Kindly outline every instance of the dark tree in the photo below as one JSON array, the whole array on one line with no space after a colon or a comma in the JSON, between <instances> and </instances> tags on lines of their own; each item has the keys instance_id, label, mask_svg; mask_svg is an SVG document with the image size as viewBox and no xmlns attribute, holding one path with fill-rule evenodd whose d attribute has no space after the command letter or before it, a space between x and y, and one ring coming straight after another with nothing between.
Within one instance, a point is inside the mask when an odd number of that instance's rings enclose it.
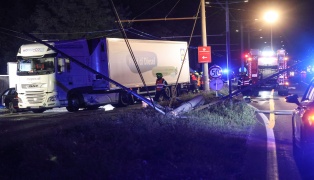
<instances>
[{"instance_id":1,"label":"dark tree","mask_svg":"<svg viewBox=\"0 0 314 180\"><path fill-rule=\"evenodd\" d=\"M41 0L36 7L35 13L33 15L31 19L35 24L36 28L34 32L40 34L40 38L49 39L65 39L88 38L93 38L97 37L110 35L112 33L118 31L110 31L117 28L116 20L109 1L99 0L89 0L81 1L69 0L65 1L61 0ZM127 8L122 10L122 8L117 8L120 14L126 15Z\"/></svg>"}]
</instances>

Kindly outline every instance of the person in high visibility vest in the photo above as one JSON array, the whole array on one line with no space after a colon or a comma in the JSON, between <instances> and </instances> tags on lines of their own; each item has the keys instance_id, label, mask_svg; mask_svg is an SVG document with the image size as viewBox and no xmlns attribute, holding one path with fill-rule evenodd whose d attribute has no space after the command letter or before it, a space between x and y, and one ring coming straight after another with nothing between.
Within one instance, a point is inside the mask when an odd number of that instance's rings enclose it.
<instances>
[{"instance_id":1,"label":"person in high visibility vest","mask_svg":"<svg viewBox=\"0 0 314 180\"><path fill-rule=\"evenodd\" d=\"M203 89L204 85L204 79L203 72L200 72L199 78L200 84L199 89L204 90L204 87Z\"/></svg>"},{"instance_id":2,"label":"person in high visibility vest","mask_svg":"<svg viewBox=\"0 0 314 180\"><path fill-rule=\"evenodd\" d=\"M198 93L199 92L198 81L198 74L199 73L195 72L191 74L191 80L193 91L193 93Z\"/></svg>"},{"instance_id":3,"label":"person in high visibility vest","mask_svg":"<svg viewBox=\"0 0 314 180\"><path fill-rule=\"evenodd\" d=\"M156 73L157 78L156 83L156 91L154 99L154 101L158 102L160 101L160 97L163 96L163 98L169 99L168 95L166 94L165 90L168 84L166 80L163 77L162 73Z\"/></svg>"},{"instance_id":4,"label":"person in high visibility vest","mask_svg":"<svg viewBox=\"0 0 314 180\"><path fill-rule=\"evenodd\" d=\"M248 77L246 73L242 73L240 76L240 78L238 80L238 89L242 89L247 87L251 85L252 85L252 79ZM242 91L242 94L245 96L250 96L252 92L251 93L251 89L246 89L248 90Z\"/></svg>"}]
</instances>

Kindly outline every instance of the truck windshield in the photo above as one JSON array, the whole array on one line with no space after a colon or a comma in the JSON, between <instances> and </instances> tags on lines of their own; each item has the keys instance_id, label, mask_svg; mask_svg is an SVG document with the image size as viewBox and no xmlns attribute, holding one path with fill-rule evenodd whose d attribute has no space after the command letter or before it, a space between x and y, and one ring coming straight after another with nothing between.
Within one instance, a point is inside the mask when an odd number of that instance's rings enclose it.
<instances>
[{"instance_id":1,"label":"truck windshield","mask_svg":"<svg viewBox=\"0 0 314 180\"><path fill-rule=\"evenodd\" d=\"M50 74L55 72L54 63L54 58L52 57L48 57L50 58L37 58L19 59L18 62L17 71L17 75L35 75Z\"/></svg>"}]
</instances>

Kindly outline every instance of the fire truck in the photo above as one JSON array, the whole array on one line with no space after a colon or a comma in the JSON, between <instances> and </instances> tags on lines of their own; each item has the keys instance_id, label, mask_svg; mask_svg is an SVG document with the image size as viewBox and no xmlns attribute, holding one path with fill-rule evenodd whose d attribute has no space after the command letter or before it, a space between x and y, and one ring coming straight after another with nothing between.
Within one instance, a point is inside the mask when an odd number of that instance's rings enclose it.
<instances>
[{"instance_id":1,"label":"fire truck","mask_svg":"<svg viewBox=\"0 0 314 180\"><path fill-rule=\"evenodd\" d=\"M286 55L286 51L284 49L280 49L275 52L273 51L261 51L257 49L251 49L246 59L247 71L248 78L251 79L253 85L255 85L258 87L251 91L253 96L258 96L258 89L273 89L277 90L279 96L283 96L288 95L288 85L289 85L287 72L281 72L287 68L287 61L288 59Z\"/></svg>"}]
</instances>

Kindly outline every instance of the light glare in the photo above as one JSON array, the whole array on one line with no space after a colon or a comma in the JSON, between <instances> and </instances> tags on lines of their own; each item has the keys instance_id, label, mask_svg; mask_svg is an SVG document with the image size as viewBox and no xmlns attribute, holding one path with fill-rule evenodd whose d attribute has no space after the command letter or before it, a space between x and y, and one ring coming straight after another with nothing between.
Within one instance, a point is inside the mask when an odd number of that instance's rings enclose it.
<instances>
[{"instance_id":1,"label":"light glare","mask_svg":"<svg viewBox=\"0 0 314 180\"><path fill-rule=\"evenodd\" d=\"M264 20L267 22L272 23L276 22L279 16L277 12L273 11L270 11L266 12L264 16Z\"/></svg>"}]
</instances>

